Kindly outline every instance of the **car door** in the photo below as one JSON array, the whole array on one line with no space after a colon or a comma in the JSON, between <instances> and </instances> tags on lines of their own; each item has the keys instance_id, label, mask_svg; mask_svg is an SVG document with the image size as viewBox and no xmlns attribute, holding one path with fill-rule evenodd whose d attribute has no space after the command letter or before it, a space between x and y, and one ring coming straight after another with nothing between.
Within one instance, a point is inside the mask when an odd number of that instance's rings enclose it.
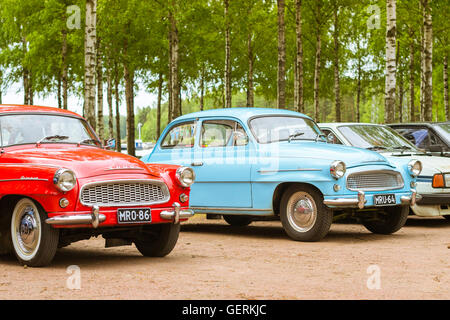
<instances>
[{"instance_id":1,"label":"car door","mask_svg":"<svg viewBox=\"0 0 450 320\"><path fill-rule=\"evenodd\" d=\"M224 118L215 118L213 119L204 119L199 126L198 142L194 151L194 160L191 165L196 174L196 181L191 189L191 199L190 206L195 207L234 208L252 208L251 180L250 182L251 165L249 159L249 154L251 146L246 132L241 124L236 120Z\"/></svg>"}]
</instances>

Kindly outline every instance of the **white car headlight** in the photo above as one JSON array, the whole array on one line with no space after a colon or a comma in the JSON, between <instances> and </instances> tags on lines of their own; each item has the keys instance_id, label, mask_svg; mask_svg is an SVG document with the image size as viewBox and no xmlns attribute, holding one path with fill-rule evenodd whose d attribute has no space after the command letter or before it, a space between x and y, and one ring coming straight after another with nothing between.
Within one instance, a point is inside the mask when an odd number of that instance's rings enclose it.
<instances>
[{"instance_id":1,"label":"white car headlight","mask_svg":"<svg viewBox=\"0 0 450 320\"><path fill-rule=\"evenodd\" d=\"M53 181L54 185L60 190L64 192L67 192L71 190L75 187L77 182L76 177L74 172L68 169L67 169L62 168L57 170L54 176Z\"/></svg>"},{"instance_id":2,"label":"white car headlight","mask_svg":"<svg viewBox=\"0 0 450 320\"><path fill-rule=\"evenodd\" d=\"M450 187L450 173L446 173L445 175L444 173L444 185L447 189L448 188Z\"/></svg>"},{"instance_id":3,"label":"white car headlight","mask_svg":"<svg viewBox=\"0 0 450 320\"><path fill-rule=\"evenodd\" d=\"M339 179L343 177L345 175L346 171L346 166L344 162L342 161L337 161L339 160L335 161L330 165L330 173L335 179Z\"/></svg>"},{"instance_id":4,"label":"white car headlight","mask_svg":"<svg viewBox=\"0 0 450 320\"><path fill-rule=\"evenodd\" d=\"M420 161L416 160L411 160L408 164L408 170L413 177L416 177L421 173L422 169L422 164Z\"/></svg>"},{"instance_id":5,"label":"white car headlight","mask_svg":"<svg viewBox=\"0 0 450 320\"><path fill-rule=\"evenodd\" d=\"M181 167L177 169L176 173L176 177L179 184L183 187L189 187L194 183L195 179L195 175L194 170L188 167Z\"/></svg>"}]
</instances>

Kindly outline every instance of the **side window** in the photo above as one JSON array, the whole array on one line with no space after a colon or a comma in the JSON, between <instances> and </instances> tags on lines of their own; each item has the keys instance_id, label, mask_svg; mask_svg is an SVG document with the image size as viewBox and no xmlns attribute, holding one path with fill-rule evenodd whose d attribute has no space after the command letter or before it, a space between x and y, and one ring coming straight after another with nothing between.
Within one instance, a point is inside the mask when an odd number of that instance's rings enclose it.
<instances>
[{"instance_id":1,"label":"side window","mask_svg":"<svg viewBox=\"0 0 450 320\"><path fill-rule=\"evenodd\" d=\"M201 132L200 144L202 148L215 147L238 146L245 146L248 142L248 138L244 130L240 124L235 121L229 120L208 120L203 122Z\"/></svg>"},{"instance_id":2,"label":"side window","mask_svg":"<svg viewBox=\"0 0 450 320\"><path fill-rule=\"evenodd\" d=\"M408 128L403 130L405 131L399 132L417 147L423 149L429 149L430 142L429 141L429 131L425 128Z\"/></svg>"},{"instance_id":3,"label":"side window","mask_svg":"<svg viewBox=\"0 0 450 320\"><path fill-rule=\"evenodd\" d=\"M164 138L161 144L161 148L192 148L194 145L196 126L196 122L190 122L188 123L184 123L176 126L169 131Z\"/></svg>"},{"instance_id":4,"label":"side window","mask_svg":"<svg viewBox=\"0 0 450 320\"><path fill-rule=\"evenodd\" d=\"M434 132L430 131L429 130L430 144L432 146L439 145L444 146L446 145L441 141L441 140Z\"/></svg>"},{"instance_id":5,"label":"side window","mask_svg":"<svg viewBox=\"0 0 450 320\"><path fill-rule=\"evenodd\" d=\"M330 129L321 129L323 133L324 133L327 138L328 142L332 143L333 144L342 144L342 143Z\"/></svg>"}]
</instances>

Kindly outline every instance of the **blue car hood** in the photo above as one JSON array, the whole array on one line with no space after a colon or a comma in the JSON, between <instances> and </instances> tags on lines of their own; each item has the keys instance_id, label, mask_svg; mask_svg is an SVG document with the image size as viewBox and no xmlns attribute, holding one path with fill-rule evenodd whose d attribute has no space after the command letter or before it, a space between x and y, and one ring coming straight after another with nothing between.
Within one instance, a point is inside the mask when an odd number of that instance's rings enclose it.
<instances>
[{"instance_id":1,"label":"blue car hood","mask_svg":"<svg viewBox=\"0 0 450 320\"><path fill-rule=\"evenodd\" d=\"M374 151L353 147L310 141L292 141L290 142L282 142L274 144L260 145L261 151L264 150L269 151L272 153L278 153L279 158L302 158L312 160L316 159L333 161L338 160L345 162L347 167L357 166L371 164L383 165L383 164L391 166L393 165L382 155Z\"/></svg>"}]
</instances>

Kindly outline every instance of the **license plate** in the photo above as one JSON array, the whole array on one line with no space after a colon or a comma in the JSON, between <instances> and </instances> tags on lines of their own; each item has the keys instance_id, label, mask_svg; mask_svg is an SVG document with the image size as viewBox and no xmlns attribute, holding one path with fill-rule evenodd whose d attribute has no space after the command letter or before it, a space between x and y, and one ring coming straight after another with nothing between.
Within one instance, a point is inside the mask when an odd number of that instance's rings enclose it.
<instances>
[{"instance_id":1,"label":"license plate","mask_svg":"<svg viewBox=\"0 0 450 320\"><path fill-rule=\"evenodd\" d=\"M395 205L396 203L396 198L395 194L385 194L381 195L374 195L374 205L376 206Z\"/></svg>"},{"instance_id":2,"label":"license plate","mask_svg":"<svg viewBox=\"0 0 450 320\"><path fill-rule=\"evenodd\" d=\"M138 223L150 223L151 221L151 209L149 208L141 208L137 209L118 209L117 212L117 220L119 224Z\"/></svg>"}]
</instances>

